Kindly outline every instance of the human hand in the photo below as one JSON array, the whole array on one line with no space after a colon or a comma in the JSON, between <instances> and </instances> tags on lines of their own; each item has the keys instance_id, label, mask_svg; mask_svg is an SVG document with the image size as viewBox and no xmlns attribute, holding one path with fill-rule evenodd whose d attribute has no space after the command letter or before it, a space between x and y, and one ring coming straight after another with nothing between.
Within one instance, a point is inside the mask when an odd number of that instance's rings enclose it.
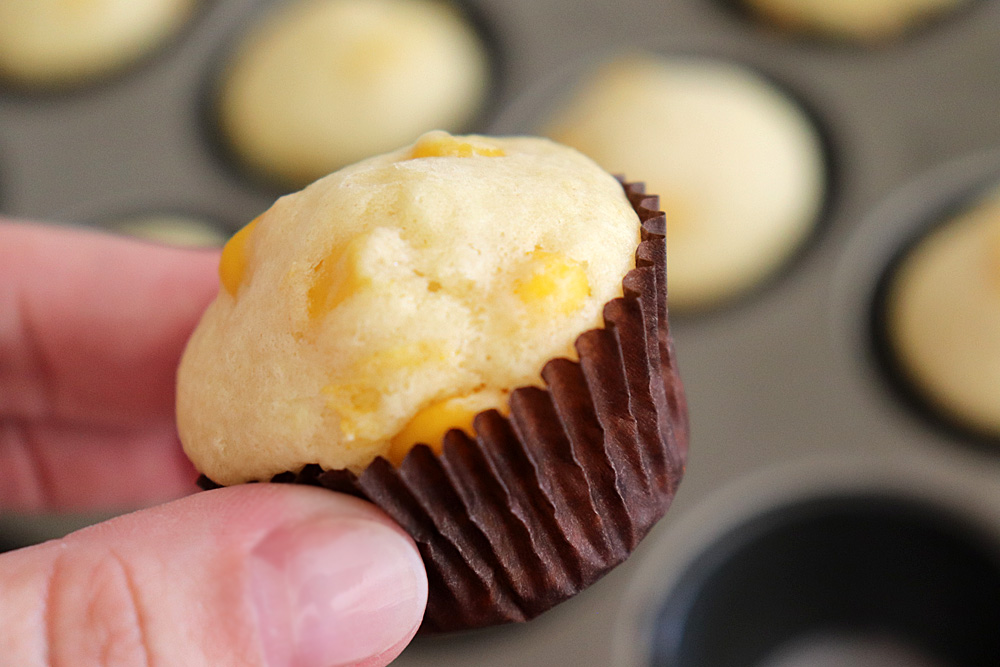
<instances>
[{"instance_id":1,"label":"human hand","mask_svg":"<svg viewBox=\"0 0 1000 667\"><path fill-rule=\"evenodd\" d=\"M262 484L205 492L126 515L47 543L0 555L0 663L4 665L245 665L267 667L387 664L406 646L419 626L427 596L426 574L412 540L378 509L359 500L315 488ZM180 449L174 425L174 375L186 339L217 290L217 252L162 247L86 231L0 222L0 477L0 511L62 511L145 505L190 492L195 474Z\"/></svg>"}]
</instances>

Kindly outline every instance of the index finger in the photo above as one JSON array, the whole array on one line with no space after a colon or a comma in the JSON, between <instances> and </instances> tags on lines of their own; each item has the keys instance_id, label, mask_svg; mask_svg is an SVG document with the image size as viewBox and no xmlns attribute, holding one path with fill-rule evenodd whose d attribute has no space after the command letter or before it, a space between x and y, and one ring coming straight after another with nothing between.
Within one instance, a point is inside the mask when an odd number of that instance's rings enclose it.
<instances>
[{"instance_id":1,"label":"index finger","mask_svg":"<svg viewBox=\"0 0 1000 667\"><path fill-rule=\"evenodd\" d=\"M0 417L118 426L140 423L173 415L175 372L185 344L199 317L218 290L216 251L172 248L82 229L26 224L0 223Z\"/></svg>"}]
</instances>

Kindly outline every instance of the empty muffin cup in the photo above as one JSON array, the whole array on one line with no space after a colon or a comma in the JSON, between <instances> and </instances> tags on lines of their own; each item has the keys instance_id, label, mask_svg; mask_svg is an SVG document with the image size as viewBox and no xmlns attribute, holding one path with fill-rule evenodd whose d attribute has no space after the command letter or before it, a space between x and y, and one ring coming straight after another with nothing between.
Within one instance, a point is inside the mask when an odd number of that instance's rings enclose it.
<instances>
[{"instance_id":1,"label":"empty muffin cup","mask_svg":"<svg viewBox=\"0 0 1000 667\"><path fill-rule=\"evenodd\" d=\"M1000 551L995 537L964 517L926 501L903 496L874 493L870 495L834 495L803 500L762 514L722 537L682 575L655 619L651 664L675 667L730 666L838 665L983 666L1000 664Z\"/></svg>"}]
</instances>

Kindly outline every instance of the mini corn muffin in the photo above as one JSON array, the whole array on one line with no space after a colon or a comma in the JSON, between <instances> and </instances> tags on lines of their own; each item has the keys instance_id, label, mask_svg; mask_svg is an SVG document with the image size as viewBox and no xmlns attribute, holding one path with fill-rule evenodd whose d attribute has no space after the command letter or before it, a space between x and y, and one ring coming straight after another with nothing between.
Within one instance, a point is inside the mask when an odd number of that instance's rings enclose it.
<instances>
[{"instance_id":1,"label":"mini corn muffin","mask_svg":"<svg viewBox=\"0 0 1000 667\"><path fill-rule=\"evenodd\" d=\"M78 84L119 70L144 56L178 30L190 17L199 0L3 0L0 4L0 77L26 87L53 87Z\"/></svg>"},{"instance_id":2,"label":"mini corn muffin","mask_svg":"<svg viewBox=\"0 0 1000 667\"><path fill-rule=\"evenodd\" d=\"M794 101L752 70L733 64L703 59L634 55L611 59L585 77L571 97L553 111L542 133L586 154L612 173L642 174L650 190L657 193L668 220L668 266L671 306L677 312L715 307L753 288L780 268L813 230L823 203L826 175L823 142L810 120Z\"/></svg>"},{"instance_id":3,"label":"mini corn muffin","mask_svg":"<svg viewBox=\"0 0 1000 667\"><path fill-rule=\"evenodd\" d=\"M922 396L954 422L980 433L1000 438L1000 272L1000 189L969 210L935 229L905 256L892 278L886 297L886 334L903 372Z\"/></svg>"},{"instance_id":4,"label":"mini corn muffin","mask_svg":"<svg viewBox=\"0 0 1000 667\"><path fill-rule=\"evenodd\" d=\"M888 41L929 20L968 3L971 0L741 0L747 7L778 27L790 31L808 33L843 40L873 43Z\"/></svg>"},{"instance_id":5,"label":"mini corn muffin","mask_svg":"<svg viewBox=\"0 0 1000 667\"><path fill-rule=\"evenodd\" d=\"M277 182L299 187L347 164L413 141L419 134L438 128L453 131L465 129L482 108L490 82L488 54L475 28L446 0L295 0L275 7L245 39L227 66L220 83L218 110L220 127L235 156L254 171Z\"/></svg>"},{"instance_id":6,"label":"mini corn muffin","mask_svg":"<svg viewBox=\"0 0 1000 667\"><path fill-rule=\"evenodd\" d=\"M599 325L603 304L618 295L639 239L639 222L619 184L581 155L542 140L465 138L436 133L424 136L414 146L357 163L281 200L227 243L220 266L222 289L192 338L180 369L179 426L188 455L202 472L221 485L264 479L314 462L328 469L363 469L378 455L399 462L416 441L438 446L449 425L471 427L472 416L485 409L503 407L509 389L541 382L539 372L547 359L573 354L572 343L581 332ZM524 181L547 184L529 189Z\"/></svg>"},{"instance_id":7,"label":"mini corn muffin","mask_svg":"<svg viewBox=\"0 0 1000 667\"><path fill-rule=\"evenodd\" d=\"M220 259L220 290L187 345L178 374L177 424L186 452L201 472L203 488L256 480L315 485L365 498L380 506L415 539L428 569L430 591L422 632L450 631L527 620L572 596L624 561L669 505L685 468L688 429L685 403L667 323L663 214L637 184L623 185L578 152L540 138L457 137L434 131L410 146L345 168L278 202L229 241Z\"/></svg>"}]
</instances>

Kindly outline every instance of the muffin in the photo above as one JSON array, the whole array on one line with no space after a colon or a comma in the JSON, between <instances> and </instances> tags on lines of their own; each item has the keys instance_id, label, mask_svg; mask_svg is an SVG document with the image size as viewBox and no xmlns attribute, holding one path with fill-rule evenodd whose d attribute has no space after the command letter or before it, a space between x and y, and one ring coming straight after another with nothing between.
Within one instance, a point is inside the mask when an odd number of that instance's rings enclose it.
<instances>
[{"instance_id":1,"label":"muffin","mask_svg":"<svg viewBox=\"0 0 1000 667\"><path fill-rule=\"evenodd\" d=\"M0 78L28 88L46 88L79 84L118 71L146 55L179 29L190 17L199 0L89 0L85 2L68 2L64 0L4 0L0 5Z\"/></svg>"},{"instance_id":2,"label":"muffin","mask_svg":"<svg viewBox=\"0 0 1000 667\"><path fill-rule=\"evenodd\" d=\"M186 453L210 482L221 484L274 480L316 484L366 497L382 507L416 539L428 566L431 590L424 631L444 631L528 619L581 590L624 559L668 506L683 472L687 435L686 412L666 320L662 215L639 188L623 186L580 153L539 138L458 137L435 131L408 147L345 168L278 202L228 243L220 262L221 290L188 343L178 374L178 427Z\"/></svg>"},{"instance_id":3,"label":"muffin","mask_svg":"<svg viewBox=\"0 0 1000 667\"><path fill-rule=\"evenodd\" d=\"M925 402L951 422L965 429L994 438L1000 438L1000 295L1000 190L996 190L966 211L936 227L903 257L891 277L885 296L885 335L898 365L906 380Z\"/></svg>"},{"instance_id":4,"label":"muffin","mask_svg":"<svg viewBox=\"0 0 1000 667\"><path fill-rule=\"evenodd\" d=\"M971 0L739 0L750 10L784 30L815 35L845 41L876 43L889 41L930 20L966 4Z\"/></svg>"},{"instance_id":5,"label":"muffin","mask_svg":"<svg viewBox=\"0 0 1000 667\"><path fill-rule=\"evenodd\" d=\"M217 109L219 126L233 155L251 170L278 183L300 187L340 167L413 141L419 134L438 128L450 131L465 130L481 111L490 85L490 65L487 51L474 27L448 0L297 0L274 7L244 39L229 62L220 80Z\"/></svg>"},{"instance_id":6,"label":"muffin","mask_svg":"<svg viewBox=\"0 0 1000 667\"><path fill-rule=\"evenodd\" d=\"M658 193L668 220L668 265L671 305L675 312L702 310L731 302L774 274L804 242L815 227L824 199L826 172L822 139L809 118L793 100L755 72L736 64L706 59L637 54L612 58L586 75L569 98L552 110L541 133L588 155L611 173L642 174L651 191Z\"/></svg>"}]
</instances>

